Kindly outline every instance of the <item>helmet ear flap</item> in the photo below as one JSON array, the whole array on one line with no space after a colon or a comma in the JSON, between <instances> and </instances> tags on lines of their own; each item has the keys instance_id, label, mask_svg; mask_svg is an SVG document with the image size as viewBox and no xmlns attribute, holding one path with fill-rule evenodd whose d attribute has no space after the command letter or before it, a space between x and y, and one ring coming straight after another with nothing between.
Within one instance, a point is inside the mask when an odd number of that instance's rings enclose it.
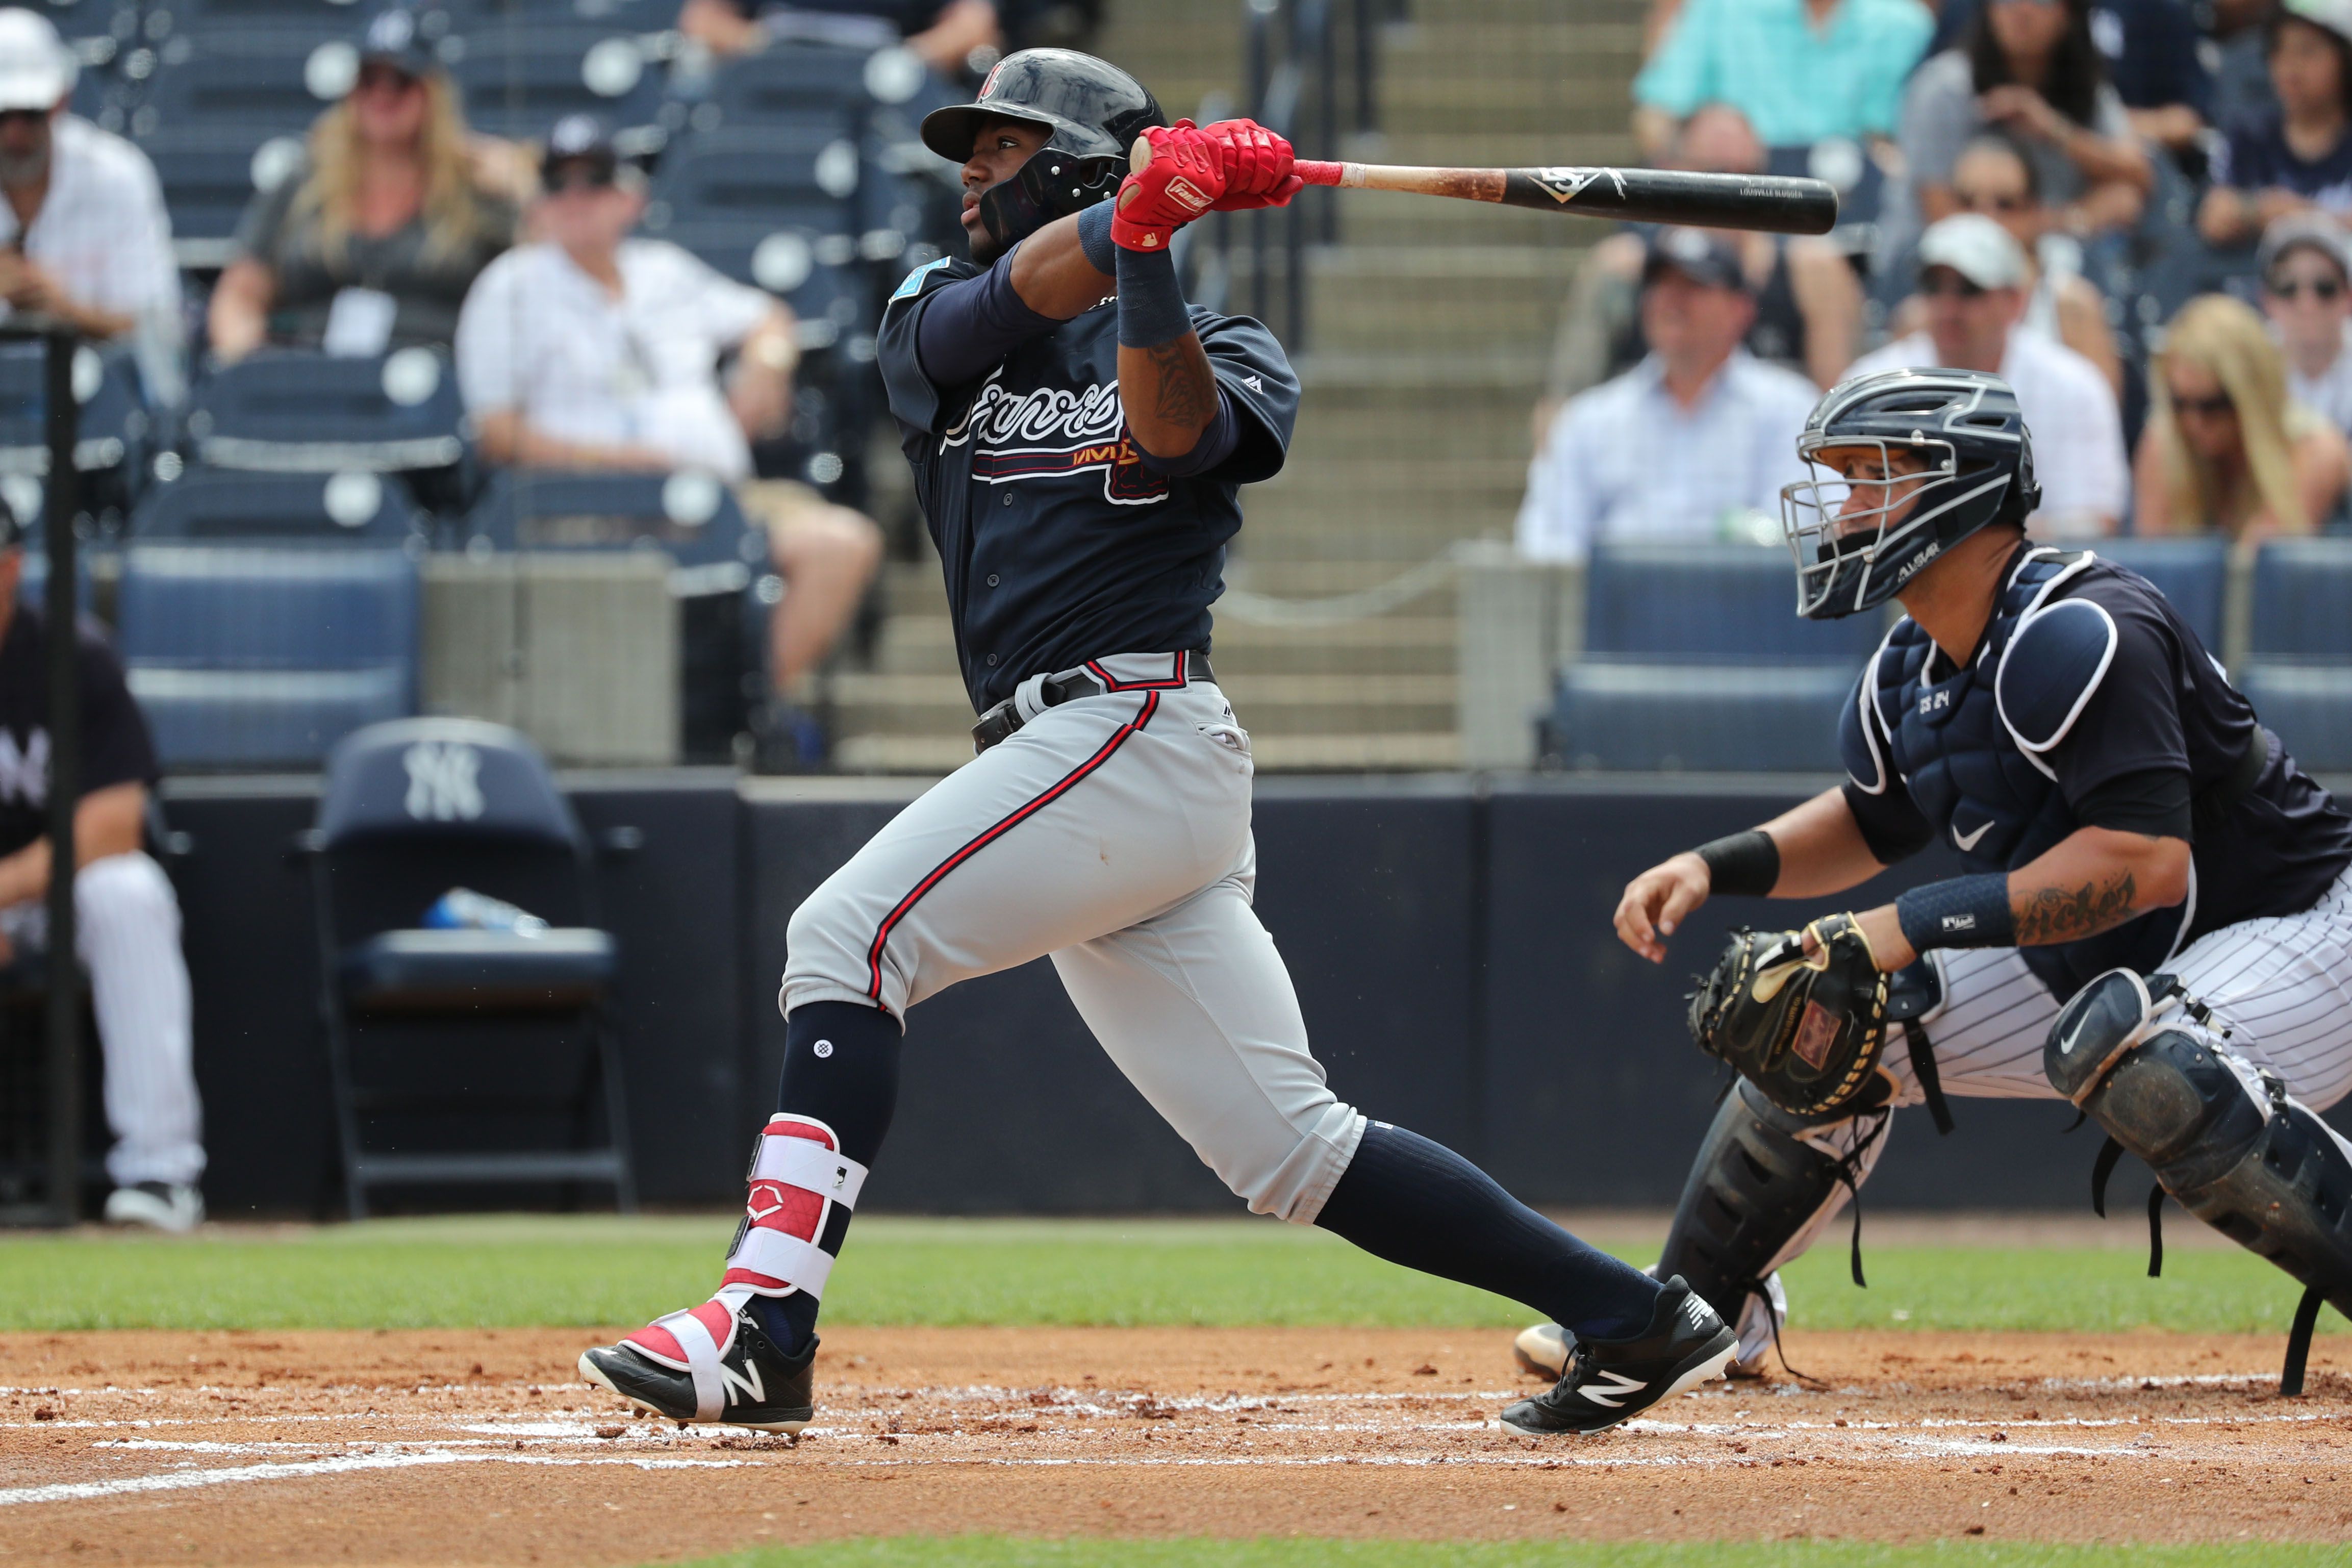
<instances>
[{"instance_id":1,"label":"helmet ear flap","mask_svg":"<svg viewBox=\"0 0 2352 1568\"><path fill-rule=\"evenodd\" d=\"M1054 218L1077 212L1114 195L1125 172L1120 159L1109 155L1082 156L1049 145L1030 158L1013 177L987 189L980 198L979 214L1000 255Z\"/></svg>"}]
</instances>

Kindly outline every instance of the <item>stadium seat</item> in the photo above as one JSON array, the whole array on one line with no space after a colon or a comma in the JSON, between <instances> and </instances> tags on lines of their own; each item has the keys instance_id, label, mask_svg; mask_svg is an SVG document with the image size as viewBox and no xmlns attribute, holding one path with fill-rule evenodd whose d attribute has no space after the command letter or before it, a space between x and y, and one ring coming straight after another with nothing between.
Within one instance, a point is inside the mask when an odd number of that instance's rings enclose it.
<instances>
[{"instance_id":1,"label":"stadium seat","mask_svg":"<svg viewBox=\"0 0 2352 1568\"><path fill-rule=\"evenodd\" d=\"M622 26L495 18L467 32L449 68L461 93L466 119L473 131L534 142L564 114L593 113L621 130L662 123L665 101L663 68L638 37Z\"/></svg>"},{"instance_id":2,"label":"stadium seat","mask_svg":"<svg viewBox=\"0 0 2352 1568\"><path fill-rule=\"evenodd\" d=\"M2352 540L2326 538L2270 541L2261 548L2254 563L2250 650L2254 658L2278 657L2352 660Z\"/></svg>"},{"instance_id":3,"label":"stadium seat","mask_svg":"<svg viewBox=\"0 0 2352 1568\"><path fill-rule=\"evenodd\" d=\"M1854 666L1817 662L1751 662L1717 666L1587 658L1561 670L1551 723L1550 749L1560 765L1573 771L1837 772L1840 767L1835 734L1842 707L1853 689Z\"/></svg>"},{"instance_id":4,"label":"stadium seat","mask_svg":"<svg viewBox=\"0 0 2352 1568\"><path fill-rule=\"evenodd\" d=\"M257 194L295 175L304 157L299 133L266 128L207 126L199 130L157 132L141 143L155 170L172 221L174 256L184 269L203 271L223 268L234 258L234 233Z\"/></svg>"},{"instance_id":5,"label":"stadium seat","mask_svg":"<svg viewBox=\"0 0 2352 1568\"><path fill-rule=\"evenodd\" d=\"M829 123L799 122L706 132L684 137L667 150L652 187L644 223L645 233L678 244L730 277L783 297L802 321L803 348L820 349L865 325L869 312L866 282L855 269L861 258L859 195L863 175L858 143Z\"/></svg>"},{"instance_id":6,"label":"stadium seat","mask_svg":"<svg viewBox=\"0 0 2352 1568\"><path fill-rule=\"evenodd\" d=\"M2221 655L2229 550L2226 541L2217 538L2123 538L2097 542L2094 552L2147 578L2170 601L2211 654Z\"/></svg>"},{"instance_id":7,"label":"stadium seat","mask_svg":"<svg viewBox=\"0 0 2352 1568\"><path fill-rule=\"evenodd\" d=\"M1761 657L1786 659L1831 658L1852 669L1874 650L1886 629L1879 615L1865 614L1817 623L1796 615L1796 570L1786 548L1743 545L1611 544L1594 549L1588 569L1585 647L1591 653L1650 658Z\"/></svg>"},{"instance_id":8,"label":"stadium seat","mask_svg":"<svg viewBox=\"0 0 2352 1568\"><path fill-rule=\"evenodd\" d=\"M2252 703L2263 724L2280 736L2287 751L2307 770L2352 771L2352 662L2302 662L2273 659L2251 663L2237 683Z\"/></svg>"},{"instance_id":9,"label":"stadium seat","mask_svg":"<svg viewBox=\"0 0 2352 1568\"><path fill-rule=\"evenodd\" d=\"M208 467L283 472L324 473L352 471L421 474L456 470L466 458L462 406L447 355L440 350L410 346L383 356L340 358L306 351L278 350L261 352L216 371L194 389L186 425L194 458Z\"/></svg>"},{"instance_id":10,"label":"stadium seat","mask_svg":"<svg viewBox=\"0 0 2352 1568\"><path fill-rule=\"evenodd\" d=\"M166 767L315 766L337 740L365 724L414 711L420 594L417 563L402 549L261 547L136 544L125 552L118 601L120 644L131 691L142 706Z\"/></svg>"},{"instance_id":11,"label":"stadium seat","mask_svg":"<svg viewBox=\"0 0 2352 1568\"><path fill-rule=\"evenodd\" d=\"M95 511L126 508L138 489L153 441L153 422L139 389L137 373L128 354L84 346L75 352L72 385L79 406L75 457L82 508ZM0 475L38 478L48 471L48 447L46 427L46 347L36 342L0 343Z\"/></svg>"},{"instance_id":12,"label":"stadium seat","mask_svg":"<svg viewBox=\"0 0 2352 1568\"><path fill-rule=\"evenodd\" d=\"M430 522L398 483L362 469L327 475L257 473L195 468L150 489L132 518L132 535L142 542L184 541L320 543L353 542L368 544L400 546L426 541Z\"/></svg>"},{"instance_id":13,"label":"stadium seat","mask_svg":"<svg viewBox=\"0 0 2352 1568\"><path fill-rule=\"evenodd\" d=\"M318 115L341 98L356 77L358 59L352 36L357 21L350 11L324 5L294 16L328 15L315 28L278 17L266 21L256 13L248 25L217 26L194 16L152 48L152 60L130 118L131 134L145 146L159 138L237 130L249 133L248 150L272 135L304 135Z\"/></svg>"},{"instance_id":14,"label":"stadium seat","mask_svg":"<svg viewBox=\"0 0 2352 1568\"><path fill-rule=\"evenodd\" d=\"M618 966L613 937L598 926L589 840L538 752L519 731L474 720L419 719L373 725L346 738L329 758L317 826L309 841L323 965L321 1003L349 1214L363 1218L372 1189L387 1185L592 1183L611 1185L624 1213L635 1206L617 1041L605 1005ZM540 931L425 926L425 911L457 887L508 902L547 923ZM481 1132L449 1134L487 1110L499 1111L502 1147L483 1148ZM516 1148L518 1113L536 1110L551 1139ZM606 1131L599 1143L583 1138L599 1101ZM362 1113L404 1135L370 1140ZM479 1080L503 1072L489 1104ZM459 1074L435 1064L467 1062Z\"/></svg>"}]
</instances>

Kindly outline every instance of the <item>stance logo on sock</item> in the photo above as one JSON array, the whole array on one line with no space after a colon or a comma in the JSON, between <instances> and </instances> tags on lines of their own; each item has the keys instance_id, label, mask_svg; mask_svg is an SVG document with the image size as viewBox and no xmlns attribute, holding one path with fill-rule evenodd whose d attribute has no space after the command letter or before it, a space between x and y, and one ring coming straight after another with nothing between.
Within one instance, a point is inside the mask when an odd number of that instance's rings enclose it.
<instances>
[{"instance_id":1,"label":"stance logo on sock","mask_svg":"<svg viewBox=\"0 0 2352 1568\"><path fill-rule=\"evenodd\" d=\"M820 1059L828 1058L834 1054L835 1048L831 1040L820 1039L814 1043L812 1048L813 1054Z\"/></svg>"}]
</instances>

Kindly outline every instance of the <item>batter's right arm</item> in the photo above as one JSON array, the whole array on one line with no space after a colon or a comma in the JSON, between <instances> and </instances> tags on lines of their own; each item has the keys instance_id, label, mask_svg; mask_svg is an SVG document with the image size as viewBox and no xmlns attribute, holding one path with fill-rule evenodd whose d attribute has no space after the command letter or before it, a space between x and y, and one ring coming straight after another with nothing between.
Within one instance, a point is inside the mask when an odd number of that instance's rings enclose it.
<instances>
[{"instance_id":1,"label":"batter's right arm","mask_svg":"<svg viewBox=\"0 0 2352 1568\"><path fill-rule=\"evenodd\" d=\"M1613 919L1614 930L1630 949L1656 963L1664 961L1666 938L1713 893L1717 864L1735 876L1769 881L1764 886L1727 886L1725 891L1761 892L1775 898L1822 897L1855 886L1876 875L1884 867L1869 846L1842 789L1832 787L1753 830L1767 843L1740 843L1748 835L1678 854L1642 873L1627 885Z\"/></svg>"}]
</instances>

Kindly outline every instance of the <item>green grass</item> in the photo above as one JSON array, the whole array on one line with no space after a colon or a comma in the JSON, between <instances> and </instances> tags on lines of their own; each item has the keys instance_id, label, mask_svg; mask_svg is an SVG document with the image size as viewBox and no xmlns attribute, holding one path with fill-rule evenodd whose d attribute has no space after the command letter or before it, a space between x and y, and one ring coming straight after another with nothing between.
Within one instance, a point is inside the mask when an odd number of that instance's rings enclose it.
<instances>
[{"instance_id":1,"label":"green grass","mask_svg":"<svg viewBox=\"0 0 2352 1568\"><path fill-rule=\"evenodd\" d=\"M1719 1542L1674 1545L1586 1542L1463 1542L1312 1539L1229 1541L1029 1540L990 1536L909 1537L826 1542L818 1552L829 1568L908 1568L947 1563L976 1568L2095 1568L2128 1563L2132 1568L2333 1568L2352 1563L2352 1547L2273 1544L2104 1547L2000 1542L1948 1542L1899 1546L1833 1542ZM796 1544L702 1559L675 1568L783 1568L810 1561L811 1548Z\"/></svg>"},{"instance_id":2,"label":"green grass","mask_svg":"<svg viewBox=\"0 0 2352 1568\"><path fill-rule=\"evenodd\" d=\"M628 1325L702 1299L731 1228L727 1219L581 1217L376 1221L358 1226L236 1230L187 1238L100 1234L0 1237L0 1330ZM1377 1262L1328 1235L1266 1221L940 1221L871 1216L860 1221L827 1293L826 1321L848 1324L1283 1324L1515 1327L1528 1316L1517 1304ZM1800 1323L1818 1327L2284 1331L2298 1292L2271 1267L2236 1249L2173 1250L2163 1280L2146 1280L2141 1255L2130 1250L1887 1246L1868 1252L1869 1290L1850 1286L1843 1247L1827 1243L1788 1272ZM1654 1243L1622 1249L1637 1262L1654 1257Z\"/></svg>"}]
</instances>

